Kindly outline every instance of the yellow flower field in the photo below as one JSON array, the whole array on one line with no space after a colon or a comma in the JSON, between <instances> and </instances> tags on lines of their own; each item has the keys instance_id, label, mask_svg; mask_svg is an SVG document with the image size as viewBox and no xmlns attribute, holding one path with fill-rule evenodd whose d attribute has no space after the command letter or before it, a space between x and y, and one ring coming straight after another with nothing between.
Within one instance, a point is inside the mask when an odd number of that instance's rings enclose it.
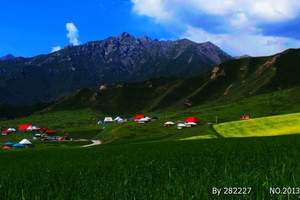
<instances>
[{"instance_id":1,"label":"yellow flower field","mask_svg":"<svg viewBox=\"0 0 300 200\"><path fill-rule=\"evenodd\" d=\"M245 121L236 121L230 122L214 125L215 130L221 135L225 137L249 137L272 136L285 135L292 134L296 134L300 133L300 113L296 113L294 114L290 114L275 116L266 117L253 119Z\"/></svg>"}]
</instances>

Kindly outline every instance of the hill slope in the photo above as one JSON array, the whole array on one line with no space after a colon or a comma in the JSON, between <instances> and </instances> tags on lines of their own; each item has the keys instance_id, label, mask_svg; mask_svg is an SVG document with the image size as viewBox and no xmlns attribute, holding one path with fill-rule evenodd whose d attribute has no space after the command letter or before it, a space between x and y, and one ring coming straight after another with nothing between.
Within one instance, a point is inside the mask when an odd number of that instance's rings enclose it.
<instances>
[{"instance_id":1,"label":"hill slope","mask_svg":"<svg viewBox=\"0 0 300 200\"><path fill-rule=\"evenodd\" d=\"M80 108L90 108L98 112L105 113L110 115L116 113L124 115L130 115L135 112L143 112L164 111L167 109L175 109L179 110L207 103L217 102L221 104L242 99L261 94L279 91L300 86L300 82L298 78L300 75L300 69L298 65L300 62L300 49L291 49L282 53L267 57L250 57L229 61L214 67L211 71L200 75L187 78L163 78L133 83L120 83L99 85L88 89L79 90L71 95L66 96L55 101L56 102L43 111L82 109ZM2 106L0 108L6 116L14 108L6 109ZM26 113L31 109L26 108L16 110L27 110ZM41 108L41 105L33 108Z\"/></svg>"},{"instance_id":2,"label":"hill slope","mask_svg":"<svg viewBox=\"0 0 300 200\"><path fill-rule=\"evenodd\" d=\"M150 80L145 82L123 84L103 85L98 88L81 90L71 96L66 97L56 102L51 108L62 109L85 107L91 107L105 113L117 113L124 114L141 111L151 111L164 110L168 108L174 108L181 109L205 103L216 102L222 103L239 100L260 94L283 90L300 86L300 69L298 65L300 62L300 50L287 50L280 54L268 57L246 58L226 62L217 66L209 72L204 74L184 79L180 78L166 79L166 78Z\"/></svg>"},{"instance_id":3,"label":"hill slope","mask_svg":"<svg viewBox=\"0 0 300 200\"><path fill-rule=\"evenodd\" d=\"M300 85L300 70L299 66L300 62L300 49L291 49L273 56L253 58L253 57L239 59L226 62L214 68L209 77L206 78L206 82L199 87L188 98L191 104L197 104L200 102L220 100L222 101L227 100L236 100L259 94L271 92L296 87Z\"/></svg>"}]
</instances>

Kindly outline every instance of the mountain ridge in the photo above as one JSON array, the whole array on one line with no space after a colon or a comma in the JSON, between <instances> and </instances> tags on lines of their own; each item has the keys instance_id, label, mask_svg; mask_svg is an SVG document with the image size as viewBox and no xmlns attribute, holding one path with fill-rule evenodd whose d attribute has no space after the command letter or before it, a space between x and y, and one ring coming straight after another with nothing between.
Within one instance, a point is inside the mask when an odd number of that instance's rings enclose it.
<instances>
[{"instance_id":1,"label":"mountain ridge","mask_svg":"<svg viewBox=\"0 0 300 200\"><path fill-rule=\"evenodd\" d=\"M0 61L0 96L0 103L5 104L20 105L50 102L69 94L79 89L97 86L101 84L109 84L121 82L135 82L144 81L155 78L166 77L187 77L207 72L214 66L233 58L212 43L196 43L186 39L173 41L164 41L154 40L147 37L136 38L128 33L123 33L116 37L112 37L102 40L89 42L85 44L76 46L69 46L59 51L45 55L40 55L29 58L18 58L4 61Z\"/></svg>"}]
</instances>

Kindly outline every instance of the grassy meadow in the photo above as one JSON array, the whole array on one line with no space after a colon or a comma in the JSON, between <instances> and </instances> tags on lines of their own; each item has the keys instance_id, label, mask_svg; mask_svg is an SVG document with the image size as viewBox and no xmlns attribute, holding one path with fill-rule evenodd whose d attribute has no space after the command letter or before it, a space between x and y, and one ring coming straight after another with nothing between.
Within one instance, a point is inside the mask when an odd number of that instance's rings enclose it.
<instances>
[{"instance_id":1,"label":"grassy meadow","mask_svg":"<svg viewBox=\"0 0 300 200\"><path fill-rule=\"evenodd\" d=\"M99 139L105 144L88 148L80 148L87 142L77 143L35 143L35 148L19 149L6 152L0 150L0 189L1 199L85 199L197 199L280 199L295 198L299 196L269 196L269 187L294 186L300 186L300 171L298 159L300 155L300 134L273 137L225 138L233 133L240 137L251 133L251 126L244 125L250 122L260 136L268 136L276 131L299 124L299 114L288 114L300 112L299 88L269 94L265 94L233 102L211 102L186 109L173 107L168 109L144 113L157 116L159 120L145 124L130 122L123 124L108 124L104 126L97 125L97 121L107 115L117 115L117 113L102 113L91 109L55 110L48 112L37 113L28 117L1 121L0 126L15 126L19 123L31 122L40 126L45 126L66 133L75 138ZM230 186L252 187L252 191L249 195L239 196L211 196L211 187L228 187ZM198 126L188 129L178 130L174 127L166 128L162 126L165 121L179 121L192 114L202 119ZM29 135L22 135L0 136L0 143L9 140L17 141ZM229 123L235 123L240 129L245 128L244 132L239 130L229 131L227 135L217 128L226 125L223 130L235 127ZM244 122L236 122L242 114L248 114L257 119ZM211 125L217 120L216 130ZM286 134L290 130L279 134ZM261 118L268 116L274 117Z\"/></svg>"},{"instance_id":2,"label":"grassy meadow","mask_svg":"<svg viewBox=\"0 0 300 200\"><path fill-rule=\"evenodd\" d=\"M95 139L99 139L104 143L129 143L159 141L169 141L186 139L213 138L222 137L219 133L214 130L210 124L215 122L221 123L240 120L239 119L242 114L249 114L254 118L283 114L300 112L300 88L293 88L295 89L285 90L268 94L261 95L233 102L210 102L190 108L171 107L165 110L160 110L153 112L144 112L146 114L158 116L160 120L146 124L139 124L132 122L121 124L108 124L104 126L97 125L97 121L107 116L111 116L115 117L119 113L105 113L86 108L79 108L71 110L55 110L47 112L40 112L27 117L19 118L11 120L0 121L0 126L7 127L16 126L20 123L26 123L31 122L41 127L45 126L59 131L60 134L68 133L72 138ZM202 121L198 126L188 129L178 130L174 127L167 128L163 127L164 122L169 121L182 121L186 117L191 115L199 117ZM0 141L4 141L10 139L10 137L0 137ZM129 115L124 115L128 118L132 117L135 113Z\"/></svg>"},{"instance_id":3,"label":"grassy meadow","mask_svg":"<svg viewBox=\"0 0 300 200\"><path fill-rule=\"evenodd\" d=\"M40 127L46 127L52 129L57 130L60 135L63 135L67 133L74 138L85 138L89 139L92 138L101 131L101 127L97 126L97 120L102 116L101 113L98 113L89 109L80 109L76 110L68 110L51 112L43 113L37 113L27 117L19 118L11 120L0 121L0 127L16 127L22 123L32 123Z\"/></svg>"},{"instance_id":4,"label":"grassy meadow","mask_svg":"<svg viewBox=\"0 0 300 200\"><path fill-rule=\"evenodd\" d=\"M300 134L300 113L296 113L294 114L290 114L259 118L243 121L236 121L230 122L214 125L214 127L218 133L224 137L253 137L272 136L292 134Z\"/></svg>"},{"instance_id":5,"label":"grassy meadow","mask_svg":"<svg viewBox=\"0 0 300 200\"><path fill-rule=\"evenodd\" d=\"M300 169L297 161L300 155L300 136L286 136L269 138L223 139L158 142L138 144L104 145L86 149L52 148L35 150L29 149L22 151L0 152L0 189L1 199L130 199L252 199L271 199L269 192L269 186L300 186ZM211 187L237 186L252 187L252 191L249 195L235 196L211 196ZM287 199L287 196L272 196L272 199ZM291 199L297 196L290 196Z\"/></svg>"}]
</instances>

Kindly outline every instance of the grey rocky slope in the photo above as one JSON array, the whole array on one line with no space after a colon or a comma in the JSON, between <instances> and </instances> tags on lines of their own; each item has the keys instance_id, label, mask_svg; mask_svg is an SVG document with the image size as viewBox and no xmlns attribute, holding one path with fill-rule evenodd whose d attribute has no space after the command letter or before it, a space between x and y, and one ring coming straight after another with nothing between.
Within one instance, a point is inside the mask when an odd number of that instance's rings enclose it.
<instances>
[{"instance_id":1,"label":"grey rocky slope","mask_svg":"<svg viewBox=\"0 0 300 200\"><path fill-rule=\"evenodd\" d=\"M123 82L136 82L161 77L188 77L196 74L200 74L208 71L216 65L228 60L232 58L218 47L209 42L199 44L186 39L174 41L165 41L153 40L147 37L136 38L127 33L123 33L119 36L115 37L110 37L104 40L91 42L77 46L69 46L59 51L46 55L41 55L30 58L19 58L4 60L0 61L0 104L6 104L21 105L52 101L58 98L71 93L81 88L96 87L102 84L109 84Z\"/></svg>"}]
</instances>

